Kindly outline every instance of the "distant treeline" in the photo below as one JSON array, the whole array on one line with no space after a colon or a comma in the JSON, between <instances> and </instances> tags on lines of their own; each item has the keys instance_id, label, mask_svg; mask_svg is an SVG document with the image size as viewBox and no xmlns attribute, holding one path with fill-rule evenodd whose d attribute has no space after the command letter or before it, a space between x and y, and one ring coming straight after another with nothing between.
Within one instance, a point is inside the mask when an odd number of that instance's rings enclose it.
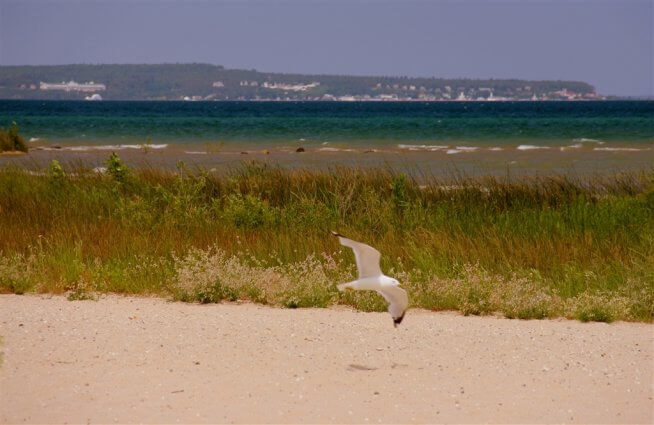
<instances>
[{"instance_id":1,"label":"distant treeline","mask_svg":"<svg viewBox=\"0 0 654 425\"><path fill-rule=\"evenodd\" d=\"M72 65L50 66L0 66L0 99L82 99L91 93L81 91L41 90L40 82L57 83L73 81L80 83L94 82L106 85L106 90L98 91L102 98L108 100L179 100L185 97L210 100L215 99L242 100L276 98L300 100L315 100L330 96L365 96L378 97L382 95L411 99L418 99L422 97L455 98L463 92L467 96L488 96L491 90L494 96L504 96L518 99L565 90L581 94L594 92L594 87L584 82L566 81L489 80L366 76L285 74L261 72L254 70L225 69L221 66L206 64L178 64L134 65ZM320 84L305 90L287 90L262 87L264 83L291 84L308 84L313 82Z\"/></svg>"}]
</instances>

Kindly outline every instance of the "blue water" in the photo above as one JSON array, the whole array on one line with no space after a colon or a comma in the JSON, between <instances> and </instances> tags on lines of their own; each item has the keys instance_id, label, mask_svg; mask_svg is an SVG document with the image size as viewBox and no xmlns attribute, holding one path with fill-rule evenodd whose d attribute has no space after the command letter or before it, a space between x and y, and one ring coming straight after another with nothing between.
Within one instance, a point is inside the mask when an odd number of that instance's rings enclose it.
<instances>
[{"instance_id":1,"label":"blue water","mask_svg":"<svg viewBox=\"0 0 654 425\"><path fill-rule=\"evenodd\" d=\"M591 139L615 145L641 145L654 143L654 101L556 102L440 102L436 103L406 102L136 102L110 101L94 102L72 101L16 101L2 100L0 104L0 126L7 127L13 120L19 124L21 133L26 137L73 144L140 143L146 141L169 144L220 143L231 145L250 145L273 146L298 141L380 147L405 143L416 144L461 143L485 146L510 144L565 145L581 139Z\"/></svg>"}]
</instances>

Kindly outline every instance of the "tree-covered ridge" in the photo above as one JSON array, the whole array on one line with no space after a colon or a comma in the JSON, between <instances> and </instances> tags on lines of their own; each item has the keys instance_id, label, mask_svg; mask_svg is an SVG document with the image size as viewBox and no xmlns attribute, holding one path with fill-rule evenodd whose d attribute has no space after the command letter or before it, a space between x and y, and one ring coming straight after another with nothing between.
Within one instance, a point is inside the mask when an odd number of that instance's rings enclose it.
<instances>
[{"instance_id":1,"label":"tree-covered ridge","mask_svg":"<svg viewBox=\"0 0 654 425\"><path fill-rule=\"evenodd\" d=\"M107 65L8 66L0 66L0 99L85 99L91 91L55 89L44 89L41 83L57 83L73 81L80 83L94 82L106 86L104 90L93 91L106 100L181 100L186 98L196 100L339 100L376 100L452 100L464 98L468 100L508 98L518 100L537 99L596 98L594 87L584 82L568 81L540 81L489 79L485 80L372 76L318 75L270 73L253 70L226 69L221 66L206 64L134 64L120 65ZM299 87L316 83L309 87Z\"/></svg>"}]
</instances>

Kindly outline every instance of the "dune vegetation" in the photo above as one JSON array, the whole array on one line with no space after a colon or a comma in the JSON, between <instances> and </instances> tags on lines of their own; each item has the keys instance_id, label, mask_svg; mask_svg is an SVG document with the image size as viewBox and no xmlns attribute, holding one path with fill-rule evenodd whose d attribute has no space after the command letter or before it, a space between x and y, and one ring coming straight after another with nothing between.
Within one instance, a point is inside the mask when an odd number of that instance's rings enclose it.
<instances>
[{"instance_id":1,"label":"dune vegetation","mask_svg":"<svg viewBox=\"0 0 654 425\"><path fill-rule=\"evenodd\" d=\"M26 143L24 139L19 133L19 129L17 123L13 122L11 126L7 129L0 127L0 152L27 152L28 148Z\"/></svg>"},{"instance_id":2,"label":"dune vegetation","mask_svg":"<svg viewBox=\"0 0 654 425\"><path fill-rule=\"evenodd\" d=\"M398 278L409 293L411 306L435 310L458 310L465 314L501 314L514 318L568 317L586 321L630 320L651 322L654 318L654 172L583 177L559 176L513 179L452 177L447 180L417 173L415 178L384 168L366 170L338 167L326 171L278 168L252 161L219 173L188 169L180 163L176 172L153 169L131 170L113 153L103 173L83 166L67 170L55 161L42 174L15 168L0 169L0 291L20 294L28 292L67 293L70 299L93 298L102 293L153 294L184 301L211 302L243 300L292 308L347 304L366 311L384 310L384 299L373 293L338 293L336 284L356 277L353 254L328 233L332 229L380 249L383 271Z\"/></svg>"}]
</instances>

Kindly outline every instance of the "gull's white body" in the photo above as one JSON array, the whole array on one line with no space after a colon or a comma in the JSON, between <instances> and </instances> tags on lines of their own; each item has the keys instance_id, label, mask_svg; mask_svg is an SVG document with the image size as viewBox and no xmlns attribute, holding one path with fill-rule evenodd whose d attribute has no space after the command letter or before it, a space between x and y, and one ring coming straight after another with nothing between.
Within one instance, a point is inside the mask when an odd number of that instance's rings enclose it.
<instances>
[{"instance_id":1,"label":"gull's white body","mask_svg":"<svg viewBox=\"0 0 654 425\"><path fill-rule=\"evenodd\" d=\"M399 282L394 278L384 275L381 270L379 262L381 254L375 249L365 244L351 240L337 233L331 232L339 238L341 245L349 247L353 250L359 274L359 278L354 281L338 285L338 288L341 292L347 289L356 290L374 290L384 297L389 304L388 310L393 318L395 327L401 322L408 307L408 297L406 291L399 287Z\"/></svg>"}]
</instances>

